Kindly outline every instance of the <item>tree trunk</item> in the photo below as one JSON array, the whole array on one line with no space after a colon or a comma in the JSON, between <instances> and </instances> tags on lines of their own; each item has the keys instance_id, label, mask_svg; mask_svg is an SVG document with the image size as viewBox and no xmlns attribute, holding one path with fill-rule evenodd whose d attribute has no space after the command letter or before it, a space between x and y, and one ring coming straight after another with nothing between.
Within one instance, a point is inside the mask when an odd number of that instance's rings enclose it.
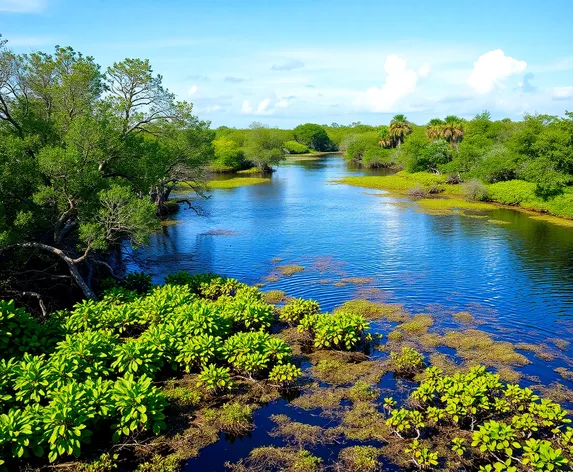
<instances>
[{"instance_id":1,"label":"tree trunk","mask_svg":"<svg viewBox=\"0 0 573 472\"><path fill-rule=\"evenodd\" d=\"M17 244L0 248L0 252L7 249L15 247L38 249L55 255L62 259L68 266L71 276L82 291L85 297L91 299L98 299L91 288L86 282L78 269L77 264L83 261L87 255L88 251L78 259L73 259L64 253L64 251L58 248L44 244L35 242L29 242L27 243Z\"/></svg>"}]
</instances>

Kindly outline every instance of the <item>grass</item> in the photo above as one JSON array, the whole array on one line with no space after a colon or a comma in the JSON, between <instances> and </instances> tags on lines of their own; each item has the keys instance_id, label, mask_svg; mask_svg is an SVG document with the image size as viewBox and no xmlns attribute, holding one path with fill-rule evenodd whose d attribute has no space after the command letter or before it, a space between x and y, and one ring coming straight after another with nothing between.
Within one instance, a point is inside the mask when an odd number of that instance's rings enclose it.
<instances>
[{"instance_id":1,"label":"grass","mask_svg":"<svg viewBox=\"0 0 573 472\"><path fill-rule=\"evenodd\" d=\"M253 429L253 416L251 407L247 405L243 405L237 402L224 404L219 410L211 409L205 410L205 416L207 420L215 423L221 431L235 435L244 435Z\"/></svg>"},{"instance_id":2,"label":"grass","mask_svg":"<svg viewBox=\"0 0 573 472\"><path fill-rule=\"evenodd\" d=\"M319 426L293 421L286 415L281 414L279 415L273 415L269 418L278 425L274 430L269 433L271 437L282 437L289 445L295 445L299 448L310 446L316 446L320 444L329 444L335 442L339 433L332 428L326 429Z\"/></svg>"},{"instance_id":3,"label":"grass","mask_svg":"<svg viewBox=\"0 0 573 472\"><path fill-rule=\"evenodd\" d=\"M248 169L242 170L240 170L235 173L240 174L248 174L246 175L253 174L262 174L262 172L259 168L255 167L253 167Z\"/></svg>"},{"instance_id":4,"label":"grass","mask_svg":"<svg viewBox=\"0 0 573 472\"><path fill-rule=\"evenodd\" d=\"M342 449L339 454L339 470L343 470L349 472L375 472L383 469L378 460L381 454L381 450L372 446L353 446Z\"/></svg>"},{"instance_id":5,"label":"grass","mask_svg":"<svg viewBox=\"0 0 573 472\"><path fill-rule=\"evenodd\" d=\"M497 207L492 203L516 207L519 210L537 212L532 218L568 227L573 227L573 188L567 188L562 194L547 200L543 200L535 194L536 184L529 182L515 180L485 185L490 199L493 203L467 201L463 199L464 189L463 185L446 184L447 176L443 175L437 175L425 172L411 173L402 171L395 174L386 176L348 176L334 182L360 187L387 191L401 195L407 195L418 188L430 193L439 193L444 196L451 197L452 202L448 203L446 198L434 199L423 199L418 201L424 209L432 211L442 211L458 209L477 210L487 210Z\"/></svg>"},{"instance_id":6,"label":"grass","mask_svg":"<svg viewBox=\"0 0 573 472\"><path fill-rule=\"evenodd\" d=\"M297 273L304 271L304 267L299 265L284 265L282 266L277 266L276 269L284 276L290 276Z\"/></svg>"},{"instance_id":7,"label":"grass","mask_svg":"<svg viewBox=\"0 0 573 472\"><path fill-rule=\"evenodd\" d=\"M271 180L267 178L245 177L247 178L238 177L224 180L213 180L209 182L210 188L215 189L229 189L247 186L259 184L266 183Z\"/></svg>"},{"instance_id":8,"label":"grass","mask_svg":"<svg viewBox=\"0 0 573 472\"><path fill-rule=\"evenodd\" d=\"M266 472L272 470L277 470L291 472L317 472L321 469L320 465L322 461L320 458L313 455L307 450L289 447L264 446L253 449L247 458L240 461L234 464L227 463L226 466L231 472Z\"/></svg>"}]
</instances>

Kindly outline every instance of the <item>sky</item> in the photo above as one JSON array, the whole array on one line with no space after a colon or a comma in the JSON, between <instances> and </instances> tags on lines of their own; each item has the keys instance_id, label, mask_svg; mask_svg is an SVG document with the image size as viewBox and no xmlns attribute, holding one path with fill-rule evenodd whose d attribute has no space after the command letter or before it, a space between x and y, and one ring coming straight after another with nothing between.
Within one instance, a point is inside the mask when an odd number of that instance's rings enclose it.
<instances>
[{"instance_id":1,"label":"sky","mask_svg":"<svg viewBox=\"0 0 573 472\"><path fill-rule=\"evenodd\" d=\"M405 113L410 121L422 124L433 118L454 114L468 119L487 108L494 118L520 119L525 112L560 115L573 108L573 0L477 0L456 2L437 0L329 0L153 0L0 0L0 32L14 52L52 51L55 45L68 46L93 57L104 68L127 57L149 58L155 73L163 75L164 84L182 100L192 101L196 115L217 125L244 127L255 121L287 129L303 122L348 124L358 121L369 124L387 124L395 113Z\"/></svg>"}]
</instances>

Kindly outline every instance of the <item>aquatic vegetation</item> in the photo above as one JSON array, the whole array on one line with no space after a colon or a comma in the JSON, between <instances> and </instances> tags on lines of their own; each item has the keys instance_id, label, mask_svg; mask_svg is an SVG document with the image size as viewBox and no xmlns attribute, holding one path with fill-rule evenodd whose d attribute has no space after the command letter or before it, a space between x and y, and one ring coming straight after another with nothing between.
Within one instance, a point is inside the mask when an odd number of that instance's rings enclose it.
<instances>
[{"instance_id":1,"label":"aquatic vegetation","mask_svg":"<svg viewBox=\"0 0 573 472\"><path fill-rule=\"evenodd\" d=\"M341 280L342 283L347 284L362 285L372 283L374 280L374 278L368 277L346 277L342 279Z\"/></svg>"},{"instance_id":2,"label":"aquatic vegetation","mask_svg":"<svg viewBox=\"0 0 573 472\"><path fill-rule=\"evenodd\" d=\"M252 430L253 426L252 420L253 416L251 407L248 405L243 405L237 402L225 403L220 409L209 409L204 412L205 417L208 421L212 421L221 431L236 435L242 435Z\"/></svg>"},{"instance_id":3,"label":"aquatic vegetation","mask_svg":"<svg viewBox=\"0 0 573 472\"><path fill-rule=\"evenodd\" d=\"M383 451L373 446L354 446L342 449L339 455L339 462L341 470L344 470L350 472L376 472L382 469L382 467L378 460Z\"/></svg>"},{"instance_id":4,"label":"aquatic vegetation","mask_svg":"<svg viewBox=\"0 0 573 472\"><path fill-rule=\"evenodd\" d=\"M299 448L311 447L321 444L327 444L335 442L339 434L338 430L331 428L323 428L319 426L293 421L287 415L272 415L271 420L277 424L277 427L268 434L274 437L282 437L288 444L295 445Z\"/></svg>"},{"instance_id":5,"label":"aquatic vegetation","mask_svg":"<svg viewBox=\"0 0 573 472\"><path fill-rule=\"evenodd\" d=\"M463 323L471 323L475 322L474 316L467 312L460 312L453 314L454 319Z\"/></svg>"},{"instance_id":6,"label":"aquatic vegetation","mask_svg":"<svg viewBox=\"0 0 573 472\"><path fill-rule=\"evenodd\" d=\"M294 365L290 363L284 364L278 364L273 367L270 372L268 377L270 381L277 384L282 388L286 388L297 380L302 374L302 370Z\"/></svg>"},{"instance_id":7,"label":"aquatic vegetation","mask_svg":"<svg viewBox=\"0 0 573 472\"><path fill-rule=\"evenodd\" d=\"M310 316L318 314L320 311L320 307L319 303L313 300L307 300L300 298L287 302L280 312L279 317L280 320L290 324L292 326L297 326L305 316Z\"/></svg>"},{"instance_id":8,"label":"aquatic vegetation","mask_svg":"<svg viewBox=\"0 0 573 472\"><path fill-rule=\"evenodd\" d=\"M209 187L213 189L231 189L241 187L267 183L271 180L267 178L257 177L234 177L234 178L223 180L213 180L209 181Z\"/></svg>"},{"instance_id":9,"label":"aquatic vegetation","mask_svg":"<svg viewBox=\"0 0 573 472\"><path fill-rule=\"evenodd\" d=\"M250 453L248 458L240 461L234 464L229 463L225 464L232 472L265 472L271 470L279 470L287 472L318 472L322 461L319 457L312 455L308 450L291 447L284 447L266 446L253 449Z\"/></svg>"},{"instance_id":10,"label":"aquatic vegetation","mask_svg":"<svg viewBox=\"0 0 573 472\"><path fill-rule=\"evenodd\" d=\"M299 331L308 333L316 348L344 349L350 350L361 342L367 340L368 336L369 324L362 316L346 313L339 312L332 314L320 314L308 315L302 318L298 327Z\"/></svg>"},{"instance_id":11,"label":"aquatic vegetation","mask_svg":"<svg viewBox=\"0 0 573 472\"><path fill-rule=\"evenodd\" d=\"M429 328L433 324L434 320L432 316L425 314L418 314L413 316L411 320L406 322L399 325L398 328L404 332L410 334L422 334L427 332Z\"/></svg>"},{"instance_id":12,"label":"aquatic vegetation","mask_svg":"<svg viewBox=\"0 0 573 472\"><path fill-rule=\"evenodd\" d=\"M366 380L372 383L376 383L386 371L381 361L364 361L359 362L346 360L343 360L339 359L321 359L310 369L314 377L321 381L336 385L341 385L355 383L361 379Z\"/></svg>"},{"instance_id":13,"label":"aquatic vegetation","mask_svg":"<svg viewBox=\"0 0 573 472\"><path fill-rule=\"evenodd\" d=\"M304 267L299 265L284 265L282 266L277 266L276 269L284 276L290 276L300 272L304 271Z\"/></svg>"},{"instance_id":14,"label":"aquatic vegetation","mask_svg":"<svg viewBox=\"0 0 573 472\"><path fill-rule=\"evenodd\" d=\"M469 201L458 198L433 198L429 199L418 200L417 203L421 208L431 210L453 210L451 209L466 210L481 211L494 209L497 207L492 204L483 202Z\"/></svg>"},{"instance_id":15,"label":"aquatic vegetation","mask_svg":"<svg viewBox=\"0 0 573 472\"><path fill-rule=\"evenodd\" d=\"M280 290L270 290L265 292L264 293L264 299L266 303L273 304L277 304L286 301L287 297L286 293L284 291Z\"/></svg>"},{"instance_id":16,"label":"aquatic vegetation","mask_svg":"<svg viewBox=\"0 0 573 472\"><path fill-rule=\"evenodd\" d=\"M359 299L360 300L351 300L346 302L342 305L334 310L334 313L340 312L344 312L364 317L365 319L372 320L382 318L392 322L400 322L407 321L410 317L404 310L402 305L396 304L390 304L376 303L371 301Z\"/></svg>"},{"instance_id":17,"label":"aquatic vegetation","mask_svg":"<svg viewBox=\"0 0 573 472\"><path fill-rule=\"evenodd\" d=\"M558 373L562 378L569 381L573 381L573 371L563 367L558 367L560 368L555 368L554 371Z\"/></svg>"},{"instance_id":18,"label":"aquatic vegetation","mask_svg":"<svg viewBox=\"0 0 573 472\"><path fill-rule=\"evenodd\" d=\"M407 347L402 347L400 354L393 351L390 354L390 361L391 369L396 373L405 376L410 376L424 368L425 364L423 355L414 349Z\"/></svg>"}]
</instances>

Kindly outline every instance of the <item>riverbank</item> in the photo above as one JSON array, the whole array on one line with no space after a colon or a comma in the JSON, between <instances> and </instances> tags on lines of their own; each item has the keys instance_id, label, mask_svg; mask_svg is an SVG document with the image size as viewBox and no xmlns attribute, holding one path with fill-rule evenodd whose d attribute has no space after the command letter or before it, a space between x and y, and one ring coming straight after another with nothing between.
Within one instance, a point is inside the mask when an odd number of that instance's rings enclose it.
<instances>
[{"instance_id":1,"label":"riverbank","mask_svg":"<svg viewBox=\"0 0 573 472\"><path fill-rule=\"evenodd\" d=\"M417 173L410 173L402 171L392 175L382 176L347 176L335 182L366 188L384 190L400 195L421 196L438 195L456 201L459 206L471 204L466 198L470 192L479 192L480 204L486 205L490 204L492 209L497 205L529 212L535 212L540 216L545 216L548 221L557 222L558 217L564 226L573 226L573 189L566 189L565 193L547 200L543 200L535 194L536 185L528 182L516 180L491 184L476 184L480 188L470 189L468 184L454 184L448 183L448 176L421 172ZM443 205L447 207L456 205L444 200ZM440 204L435 202L436 208Z\"/></svg>"}]
</instances>

